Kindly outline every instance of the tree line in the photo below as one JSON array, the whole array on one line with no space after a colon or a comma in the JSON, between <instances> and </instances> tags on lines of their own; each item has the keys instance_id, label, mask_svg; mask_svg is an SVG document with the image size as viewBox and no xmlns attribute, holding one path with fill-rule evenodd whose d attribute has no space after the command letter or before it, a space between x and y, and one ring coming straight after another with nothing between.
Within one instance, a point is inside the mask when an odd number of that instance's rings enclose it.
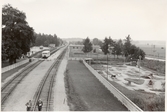
<instances>
[{"instance_id":1,"label":"tree line","mask_svg":"<svg viewBox=\"0 0 167 112\"><path fill-rule=\"evenodd\" d=\"M9 4L2 6L2 58L2 62L8 60L10 65L11 64L16 63L16 59L19 59L22 55L26 55L30 50L30 47L35 46L33 45L40 46L47 46L50 44L54 44L57 46L61 45L63 41L55 35L39 34L35 33L33 28L29 26L27 21L26 20L26 14L16 8L14 8Z\"/></svg>"},{"instance_id":2,"label":"tree line","mask_svg":"<svg viewBox=\"0 0 167 112\"><path fill-rule=\"evenodd\" d=\"M126 57L126 59L139 59L139 56L141 56L142 61L145 57L145 52L143 50L136 46L131 43L132 39L131 41L131 38L129 34L124 40L118 39L120 40L114 41L111 37L107 38L106 36L103 42L100 40L96 38L93 39L91 43L90 39L87 36L87 38L83 40L83 46L84 44L83 51L83 52L87 53L93 50L92 44L93 45L99 45L101 49L105 55L109 54L113 54L115 58L116 55L117 57L117 58L121 55Z\"/></svg>"},{"instance_id":3,"label":"tree line","mask_svg":"<svg viewBox=\"0 0 167 112\"><path fill-rule=\"evenodd\" d=\"M36 34L37 33L34 34L36 38L34 45L37 46L43 46L48 47L50 43L51 44L55 44L55 46L58 46L62 44L63 42L63 40L59 38L58 38L56 34L52 35L48 34L50 35L46 34L40 34L42 33Z\"/></svg>"}]
</instances>

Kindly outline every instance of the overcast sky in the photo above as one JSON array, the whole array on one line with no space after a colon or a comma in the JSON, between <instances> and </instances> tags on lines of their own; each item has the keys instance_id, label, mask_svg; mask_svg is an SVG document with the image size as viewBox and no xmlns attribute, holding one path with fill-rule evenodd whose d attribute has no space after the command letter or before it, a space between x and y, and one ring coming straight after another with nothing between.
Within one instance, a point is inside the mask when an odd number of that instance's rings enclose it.
<instances>
[{"instance_id":1,"label":"overcast sky","mask_svg":"<svg viewBox=\"0 0 167 112\"><path fill-rule=\"evenodd\" d=\"M130 33L132 40L166 40L167 34L167 0L3 0L3 5L9 3L15 8L17 7L20 10L26 13L27 21L32 28L33 26L35 33L55 34L61 38L66 38L77 37L84 38L88 37L92 39L95 38L103 39L110 36L114 39L124 39Z\"/></svg>"}]
</instances>

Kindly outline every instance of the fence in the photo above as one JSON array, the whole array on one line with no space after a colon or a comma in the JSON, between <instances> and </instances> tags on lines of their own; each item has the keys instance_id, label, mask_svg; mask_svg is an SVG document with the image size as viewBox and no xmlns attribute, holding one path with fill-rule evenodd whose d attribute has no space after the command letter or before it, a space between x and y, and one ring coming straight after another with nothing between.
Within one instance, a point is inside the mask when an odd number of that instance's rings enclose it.
<instances>
[{"instance_id":1,"label":"fence","mask_svg":"<svg viewBox=\"0 0 167 112\"><path fill-rule=\"evenodd\" d=\"M70 58L67 60L83 60L83 58Z\"/></svg>"},{"instance_id":2,"label":"fence","mask_svg":"<svg viewBox=\"0 0 167 112\"><path fill-rule=\"evenodd\" d=\"M2 68L1 74L2 73L3 73L15 68L20 66L30 61L28 60L30 59L26 59L26 60L18 62L18 63L12 65Z\"/></svg>"},{"instance_id":3,"label":"fence","mask_svg":"<svg viewBox=\"0 0 167 112\"><path fill-rule=\"evenodd\" d=\"M129 99L122 93L117 89L110 83L102 76L89 65L83 60L84 65L93 73L91 74L94 74L101 83L112 93L113 93L114 96L128 108L128 110L133 111L142 111L143 112L143 110L142 110Z\"/></svg>"}]
</instances>

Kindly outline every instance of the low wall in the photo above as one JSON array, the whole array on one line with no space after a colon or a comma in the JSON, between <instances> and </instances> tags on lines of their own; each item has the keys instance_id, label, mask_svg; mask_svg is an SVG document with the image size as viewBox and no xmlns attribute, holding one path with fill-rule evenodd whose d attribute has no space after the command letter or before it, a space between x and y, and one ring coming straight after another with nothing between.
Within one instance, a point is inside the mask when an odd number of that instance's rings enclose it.
<instances>
[{"instance_id":1,"label":"low wall","mask_svg":"<svg viewBox=\"0 0 167 112\"><path fill-rule=\"evenodd\" d=\"M20 66L24 64L29 62L29 59L27 59L22 61L21 61L17 63L11 65L3 68L1 69L1 73L3 73L15 68Z\"/></svg>"},{"instance_id":2,"label":"low wall","mask_svg":"<svg viewBox=\"0 0 167 112\"><path fill-rule=\"evenodd\" d=\"M129 109L127 110L134 111L144 111L142 110L129 99L122 93L117 89L110 83L102 76L96 71L88 64L83 60L84 65L90 70L90 73L91 71L93 75L94 74L99 81L114 95L121 103L122 101L122 105L123 104Z\"/></svg>"},{"instance_id":3,"label":"low wall","mask_svg":"<svg viewBox=\"0 0 167 112\"><path fill-rule=\"evenodd\" d=\"M68 60L83 60L83 58L73 58L69 57Z\"/></svg>"}]
</instances>

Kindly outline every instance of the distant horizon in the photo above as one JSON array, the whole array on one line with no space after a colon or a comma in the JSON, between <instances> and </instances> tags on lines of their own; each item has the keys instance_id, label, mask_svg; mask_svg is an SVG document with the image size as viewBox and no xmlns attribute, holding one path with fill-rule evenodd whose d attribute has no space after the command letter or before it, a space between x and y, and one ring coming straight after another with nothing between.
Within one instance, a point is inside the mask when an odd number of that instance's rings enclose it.
<instances>
[{"instance_id":1,"label":"distant horizon","mask_svg":"<svg viewBox=\"0 0 167 112\"><path fill-rule=\"evenodd\" d=\"M131 37L132 41L161 41L166 42L166 39L162 40L155 40L153 39L151 40L152 39L148 40L150 39L146 40L134 39ZM67 38L69 37L63 38L59 37L59 38L64 39L86 39L88 37L83 38L81 37L71 37ZM115 40L119 40L120 39L112 38L111 36L111 39ZM103 39L99 38L101 39L97 38L97 39L102 40L106 39L105 38L105 36ZM93 38L89 38L89 35L88 38L91 40L95 39ZM121 40L126 39L126 38L121 39L120 37ZM108 36L107 38L109 38Z\"/></svg>"}]
</instances>

